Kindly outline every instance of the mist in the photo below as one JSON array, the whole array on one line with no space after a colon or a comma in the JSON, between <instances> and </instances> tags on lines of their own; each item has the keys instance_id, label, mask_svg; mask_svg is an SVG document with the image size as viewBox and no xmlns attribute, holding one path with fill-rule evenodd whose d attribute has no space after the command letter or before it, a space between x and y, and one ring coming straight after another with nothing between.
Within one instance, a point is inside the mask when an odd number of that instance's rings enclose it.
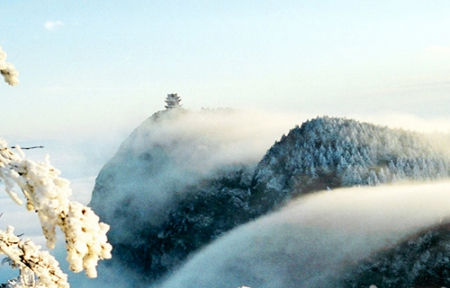
<instances>
[{"instance_id":1,"label":"mist","mask_svg":"<svg viewBox=\"0 0 450 288\"><path fill-rule=\"evenodd\" d=\"M396 128L430 134L434 134L438 133L443 134L450 134L450 117L427 117L427 118L416 116L418 115L403 113L383 113L378 115L354 115L354 119L360 119L374 124L383 125L387 126L391 128Z\"/></svg>"},{"instance_id":2,"label":"mist","mask_svg":"<svg viewBox=\"0 0 450 288\"><path fill-rule=\"evenodd\" d=\"M189 185L203 178L213 175L219 167L238 165L253 165L260 159L271 145L294 127L316 115L305 113L278 113L269 111L251 110L212 109L195 112L187 112L181 117L164 117L154 123L148 120L142 124L143 129L134 133L133 155L138 155L144 150L167 145L171 148L165 151L175 162L163 166L157 165L159 161L155 158L154 175L150 178L139 178L132 185L120 186L124 179L137 176L134 170L122 170L123 174L114 189L123 189L124 193L118 194L108 192L107 198L102 198L106 205L120 205L125 195L135 195L137 200L131 203L129 213L138 213L146 221L152 221L156 224L160 221L173 203L173 196L177 193L175 188ZM64 133L57 132L40 137L37 130L32 136L12 135L8 139L11 145L18 144L23 146L41 144L45 146L44 150L29 151L30 158L35 160L44 159L44 154L49 154L51 162L72 182L73 198L86 204L90 199L95 178L102 165L113 155L124 135L124 131L108 130L92 125L88 134L68 131ZM355 119L393 127L428 133L437 132L444 141L442 146L447 149L450 121L445 118L426 119L406 114L385 114L383 115L355 115ZM32 214L11 202L2 219L3 224L13 224L17 230L40 243L44 242L39 230L34 229L36 220ZM117 273L115 269L109 275L107 267L100 267L100 279L83 281L83 286L91 282L94 287L106 279L113 279ZM135 237L123 230L118 230L126 237ZM128 129L136 124L130 123ZM9 200L4 198L6 206ZM137 276L133 274L129 278Z\"/></svg>"},{"instance_id":3,"label":"mist","mask_svg":"<svg viewBox=\"0 0 450 288\"><path fill-rule=\"evenodd\" d=\"M185 186L193 184L199 180L214 174L225 167L235 165L255 165L272 145L291 129L307 120L316 116L308 113L280 113L257 110L204 109L199 111L184 110L181 114L176 111L171 111L160 115L157 121L151 118L143 122L122 145L114 159L110 163L122 160L128 164L130 169L121 166L121 176L115 184L120 186L112 189L125 191L116 195L120 197L124 195L142 195L151 201L150 206L166 208L164 203L171 200L171 194ZM441 146L446 148L450 140L450 119L427 119L405 114L386 114L375 116L359 116L354 119L365 121L369 120L377 124L425 133L437 133L435 144L442 142ZM129 177L140 179L136 185L121 185ZM140 163L143 157L152 157L152 163L159 164L148 168L148 163ZM152 170L150 179L147 175L138 175L141 169ZM147 162L147 158L141 162Z\"/></svg>"},{"instance_id":4,"label":"mist","mask_svg":"<svg viewBox=\"0 0 450 288\"><path fill-rule=\"evenodd\" d=\"M337 279L342 269L346 266L364 258L377 251L391 246L408 236L422 229L444 221L448 221L450 216L450 181L431 183L414 183L368 187L360 187L319 192L301 198L292 202L281 210L235 229L197 253L177 272L170 276L168 280L160 286L154 287L170 288L209 287L213 288L238 287L243 285L260 288L281 287L336 287L332 279Z\"/></svg>"},{"instance_id":5,"label":"mist","mask_svg":"<svg viewBox=\"0 0 450 288\"><path fill-rule=\"evenodd\" d=\"M151 241L149 236L141 237L135 236L156 233L167 223L171 212L177 209L179 203L203 197L202 183L227 175L244 167L250 180L253 175L254 167L272 145L291 129L308 119L310 115L281 114L259 111L220 109L207 109L196 111L179 109L158 112L146 120L123 142L115 156L105 165L97 179L91 203L104 221L111 224L109 235L117 246L138 250L147 245L145 241ZM123 263L134 260L126 258Z\"/></svg>"},{"instance_id":6,"label":"mist","mask_svg":"<svg viewBox=\"0 0 450 288\"><path fill-rule=\"evenodd\" d=\"M164 218L164 214L173 204L174 197L179 195L184 188L221 171L233 170L237 166L246 166L250 167L258 162L271 145L298 123L302 122L306 117L301 118L290 115L264 113L253 111L239 111L228 109L204 109L198 112L192 112L187 110L159 112L145 121L124 141L115 157L106 164L104 173L99 175L97 182L103 182L107 187L108 198L102 197L100 205L105 206L114 205L131 197L130 208L134 211L139 211L140 218L150 222L156 224ZM115 179L108 178L110 174L115 174Z\"/></svg>"}]
</instances>

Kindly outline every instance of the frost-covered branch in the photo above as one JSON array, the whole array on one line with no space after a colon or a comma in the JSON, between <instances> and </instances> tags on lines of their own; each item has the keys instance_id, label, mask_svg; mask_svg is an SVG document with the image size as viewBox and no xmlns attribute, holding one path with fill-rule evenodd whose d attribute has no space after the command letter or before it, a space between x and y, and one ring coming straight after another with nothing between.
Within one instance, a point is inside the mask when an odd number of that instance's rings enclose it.
<instances>
[{"instance_id":1,"label":"frost-covered branch","mask_svg":"<svg viewBox=\"0 0 450 288\"><path fill-rule=\"evenodd\" d=\"M0 178L5 182L5 190L16 203L22 204L22 200L14 190L15 186L20 188L26 200L26 206L29 211L35 211L39 218L43 232L49 248L54 248L56 240L56 227L60 227L66 238L67 260L70 265L70 269L75 272L85 270L87 275L92 278L97 276L96 266L99 260L111 258L112 247L107 241L106 233L109 229L108 225L99 221L99 217L88 207L76 202L68 200L71 193L68 180L59 177L60 172L49 163L48 158L42 163L27 160L22 150L18 148L16 153L9 149L5 141L0 140Z\"/></svg>"},{"instance_id":2,"label":"frost-covered branch","mask_svg":"<svg viewBox=\"0 0 450 288\"><path fill-rule=\"evenodd\" d=\"M5 285L0 285L0 287L13 287L17 288L24 287L31 287L42 288L46 287L51 288L68 288L67 275L62 272L56 259L46 251L41 251L39 246L36 245L29 240L23 241L13 233L14 231L13 227L9 226L6 232L0 230L0 252L8 256L8 261L11 266L20 270L20 274L18 278L10 281Z\"/></svg>"},{"instance_id":3,"label":"frost-covered branch","mask_svg":"<svg viewBox=\"0 0 450 288\"><path fill-rule=\"evenodd\" d=\"M19 83L18 78L18 72L13 65L5 61L7 56L0 46L0 73L3 77L6 82L7 83L12 86L14 86L18 84Z\"/></svg>"}]
</instances>

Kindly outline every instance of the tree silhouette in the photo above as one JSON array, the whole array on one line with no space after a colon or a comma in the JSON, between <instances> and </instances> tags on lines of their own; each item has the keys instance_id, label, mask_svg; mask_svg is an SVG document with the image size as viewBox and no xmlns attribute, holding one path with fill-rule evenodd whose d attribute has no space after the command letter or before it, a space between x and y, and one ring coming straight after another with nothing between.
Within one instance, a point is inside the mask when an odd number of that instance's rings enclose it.
<instances>
[{"instance_id":1,"label":"tree silhouette","mask_svg":"<svg viewBox=\"0 0 450 288\"><path fill-rule=\"evenodd\" d=\"M180 101L181 103L181 98L175 93L171 93L173 94L168 94L166 99L165 101L166 103L165 108L168 109L180 108L181 106Z\"/></svg>"}]
</instances>

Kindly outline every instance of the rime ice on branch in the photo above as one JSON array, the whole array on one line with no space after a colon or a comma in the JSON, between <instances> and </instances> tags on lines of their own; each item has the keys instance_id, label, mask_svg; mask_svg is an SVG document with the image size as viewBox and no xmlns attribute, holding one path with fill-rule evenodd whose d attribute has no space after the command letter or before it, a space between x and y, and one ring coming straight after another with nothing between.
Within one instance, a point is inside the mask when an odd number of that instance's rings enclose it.
<instances>
[{"instance_id":1,"label":"rime ice on branch","mask_svg":"<svg viewBox=\"0 0 450 288\"><path fill-rule=\"evenodd\" d=\"M99 221L99 217L88 207L68 199L71 194L68 180L59 177L60 172L51 165L48 160L42 164L25 159L25 155L19 147L18 154L9 149L6 142L0 139L0 179L4 181L6 191L16 203L21 205L22 201L14 191L15 186L20 188L27 202L26 206L29 211L35 211L39 217L48 248L54 248L56 240L55 230L57 225L63 231L66 240L67 258L72 271L79 272L84 269L87 275L92 278L97 276L96 266L99 260L111 258L112 247L107 241L106 232L110 229L108 225Z\"/></svg>"},{"instance_id":2,"label":"rime ice on branch","mask_svg":"<svg viewBox=\"0 0 450 288\"><path fill-rule=\"evenodd\" d=\"M7 260L13 268L17 268L20 270L20 274L18 278L10 281L5 285L0 285L0 287L13 288L28 287L45 288L68 288L67 275L62 272L56 259L46 251L41 251L39 246L34 245L30 240L23 241L13 233L14 231L13 227L9 226L6 232L0 230L0 252L8 256Z\"/></svg>"},{"instance_id":3,"label":"rime ice on branch","mask_svg":"<svg viewBox=\"0 0 450 288\"><path fill-rule=\"evenodd\" d=\"M6 54L2 49L0 45L0 73L3 77L4 79L9 85L14 86L18 84L19 83L18 78L18 73L17 71L11 63L5 62L6 58Z\"/></svg>"}]
</instances>

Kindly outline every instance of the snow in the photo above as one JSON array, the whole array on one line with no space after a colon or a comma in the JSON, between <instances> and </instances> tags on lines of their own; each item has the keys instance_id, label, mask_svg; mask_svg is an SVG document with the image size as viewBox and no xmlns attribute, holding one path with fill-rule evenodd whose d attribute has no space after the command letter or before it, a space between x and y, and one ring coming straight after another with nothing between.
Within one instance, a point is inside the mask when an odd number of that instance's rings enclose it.
<instances>
[{"instance_id":1,"label":"snow","mask_svg":"<svg viewBox=\"0 0 450 288\"><path fill-rule=\"evenodd\" d=\"M7 56L0 46L0 73L3 77L6 83L7 83L12 86L14 86L18 84L19 83L18 78L18 72L13 65L5 61Z\"/></svg>"},{"instance_id":2,"label":"snow","mask_svg":"<svg viewBox=\"0 0 450 288\"><path fill-rule=\"evenodd\" d=\"M21 288L30 287L42 288L46 287L51 288L68 288L67 275L62 272L56 259L46 251L41 251L39 246L37 246L29 240L22 240L14 234L14 228L9 226L6 232L0 230L0 252L8 256L8 261L14 267L20 269L20 275L18 279L10 280L7 287ZM35 283L35 275L38 279Z\"/></svg>"},{"instance_id":3,"label":"snow","mask_svg":"<svg viewBox=\"0 0 450 288\"><path fill-rule=\"evenodd\" d=\"M89 277L97 277L96 268L98 260L111 258L111 246L107 241L106 233L109 229L109 225L99 222L98 216L88 207L75 201L70 201L71 190L67 180L59 177L60 172L51 165L48 160L41 162L36 162L26 159L24 153L18 148L16 153L10 149L5 141L0 140L0 178L5 184L5 189L11 197L17 204L21 204L22 200L13 189L19 187L26 200L26 209L36 213L41 223L42 231L46 239L48 248L54 248L56 240L56 226L60 228L64 234L68 253L67 259L73 271L78 272L84 269Z\"/></svg>"},{"instance_id":4,"label":"snow","mask_svg":"<svg viewBox=\"0 0 450 288\"><path fill-rule=\"evenodd\" d=\"M236 120L234 112L208 111L197 113L179 109L172 109L164 112L158 112L137 128L123 144L117 154L104 168L99 175L93 195L93 207L113 224L110 235L112 243L119 247L115 252L115 262L154 280L175 269L187 258L210 242L221 238L225 232L282 206L296 197L323 189L334 189L342 186L363 185L374 185L409 180L442 178L449 175L450 161L447 154L429 143L428 139L423 135L340 118L320 117L306 122L299 127L293 129L270 148L255 168L254 163L263 156L261 143L271 142L265 138L261 142L257 130L241 130L241 119ZM242 165L234 164L237 159Z\"/></svg>"}]
</instances>

